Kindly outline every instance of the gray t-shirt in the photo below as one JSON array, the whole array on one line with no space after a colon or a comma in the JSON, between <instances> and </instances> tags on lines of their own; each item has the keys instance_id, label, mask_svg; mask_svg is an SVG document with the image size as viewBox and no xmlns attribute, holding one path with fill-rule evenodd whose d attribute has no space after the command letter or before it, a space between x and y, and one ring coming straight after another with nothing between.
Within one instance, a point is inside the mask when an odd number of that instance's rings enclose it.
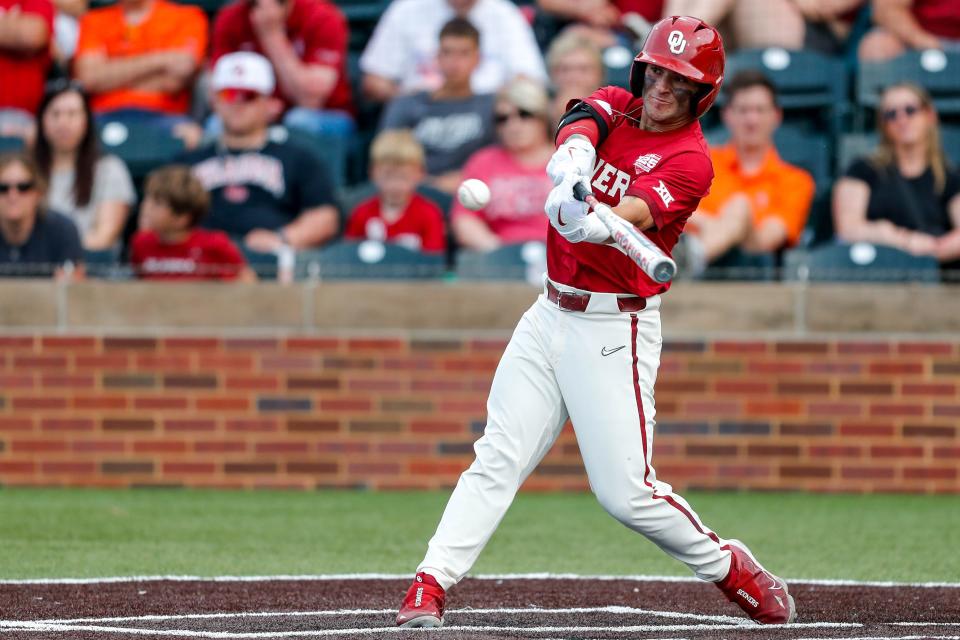
<instances>
[{"instance_id":1,"label":"gray t-shirt","mask_svg":"<svg viewBox=\"0 0 960 640\"><path fill-rule=\"evenodd\" d=\"M495 142L493 118L494 94L474 95L468 98L456 100L434 100L428 92L420 92L395 98L386 108L380 123L380 129L413 129L415 136L425 149L427 174L436 175L461 168L466 161L474 152Z\"/></svg>"},{"instance_id":2,"label":"gray t-shirt","mask_svg":"<svg viewBox=\"0 0 960 640\"><path fill-rule=\"evenodd\" d=\"M76 224L82 237L86 236L94 226L97 207L103 202L120 201L132 206L135 202L136 196L133 184L128 170L122 160L112 155L104 155L98 160L94 174L94 183L90 200L83 208L76 205L73 192L75 173L74 168L55 172L51 176L48 194L48 208L67 216Z\"/></svg>"}]
</instances>

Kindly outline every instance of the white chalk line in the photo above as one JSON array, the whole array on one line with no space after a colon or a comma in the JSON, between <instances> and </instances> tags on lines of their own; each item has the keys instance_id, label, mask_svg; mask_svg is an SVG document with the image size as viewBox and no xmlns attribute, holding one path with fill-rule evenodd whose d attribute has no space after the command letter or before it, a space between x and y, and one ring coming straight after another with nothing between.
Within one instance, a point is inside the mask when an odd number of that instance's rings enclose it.
<instances>
[{"instance_id":1,"label":"white chalk line","mask_svg":"<svg viewBox=\"0 0 960 640\"><path fill-rule=\"evenodd\" d=\"M5 622L21 622L35 624L65 624L187 620L199 620L286 617L316 617L370 615L394 615L397 609L341 609L335 610L265 612L248 612L153 615L117 617L97 617L66 619L47 619L27 621L0 621L0 627ZM733 625L744 625L753 626L753 622L741 617L655 610L614 605L599 607L551 608L536 607L514 608L467 608L448 610L447 614L465 615L488 614L554 614L609 613L623 615L647 615L658 617L677 619L689 619Z\"/></svg>"},{"instance_id":2,"label":"white chalk line","mask_svg":"<svg viewBox=\"0 0 960 640\"><path fill-rule=\"evenodd\" d=\"M234 640L265 638L277 638L322 637L342 635L358 635L391 634L410 631L399 627L361 628L301 631L237 632L201 631L178 629L142 629L93 625L43 624L21 623L16 627L0 627L0 632L9 631L56 633L83 631L135 635L180 636ZM448 632L460 632L559 633L620 633L731 630L729 625L696 624L692 625L638 625L609 627L499 626L446 626L441 629ZM788 625L780 628L845 628L863 626L858 624L838 623L810 623ZM768 630L778 627L769 625L736 626L737 630Z\"/></svg>"},{"instance_id":3,"label":"white chalk line","mask_svg":"<svg viewBox=\"0 0 960 640\"><path fill-rule=\"evenodd\" d=\"M218 582L315 581L385 580L411 580L411 574L372 573L339 574L238 576L201 576L179 575L126 576L86 578L0 579L0 585L90 585L114 583L133 583L171 581L176 582ZM468 579L481 580L572 580L655 582L703 582L697 578L689 576L582 574L561 573L515 573L511 574L490 574L470 575ZM786 578L787 583L820 586L862 586L888 588L910 587L923 588L960 588L960 582L922 582L866 581L837 579Z\"/></svg>"}]
</instances>

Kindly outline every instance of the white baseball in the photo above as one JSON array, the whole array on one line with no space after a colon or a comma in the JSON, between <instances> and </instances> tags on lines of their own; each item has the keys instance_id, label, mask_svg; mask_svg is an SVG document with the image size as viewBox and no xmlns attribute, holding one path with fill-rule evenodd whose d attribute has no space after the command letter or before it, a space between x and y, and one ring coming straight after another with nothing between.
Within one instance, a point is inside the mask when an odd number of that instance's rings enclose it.
<instances>
[{"instance_id":1,"label":"white baseball","mask_svg":"<svg viewBox=\"0 0 960 640\"><path fill-rule=\"evenodd\" d=\"M476 211L485 208L490 201L491 195L489 187L482 181L478 179L469 179L462 182L458 188L457 195L459 202L468 209Z\"/></svg>"}]
</instances>

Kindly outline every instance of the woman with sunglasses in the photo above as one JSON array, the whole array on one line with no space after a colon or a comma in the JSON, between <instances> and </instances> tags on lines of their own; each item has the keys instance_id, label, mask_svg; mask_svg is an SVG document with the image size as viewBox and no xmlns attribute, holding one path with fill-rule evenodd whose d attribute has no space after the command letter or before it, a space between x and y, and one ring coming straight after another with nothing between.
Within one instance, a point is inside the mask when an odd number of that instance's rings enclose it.
<instances>
[{"instance_id":1,"label":"woman with sunglasses","mask_svg":"<svg viewBox=\"0 0 960 640\"><path fill-rule=\"evenodd\" d=\"M128 215L137 198L128 169L119 157L101 154L88 96L76 83L57 81L48 86L38 111L39 133L35 149L35 158L42 176L49 185L47 200L49 208L69 217L79 228L84 248L93 251L112 249L118 246Z\"/></svg>"},{"instance_id":2,"label":"woman with sunglasses","mask_svg":"<svg viewBox=\"0 0 960 640\"><path fill-rule=\"evenodd\" d=\"M544 88L530 80L518 78L507 85L497 96L495 104L495 123L499 144L485 148L472 155L465 165L462 174L463 179L478 178L490 187L492 198L486 208L472 212L456 202L451 212L452 228L457 243L463 248L476 251L491 251L503 245L546 240L547 226L543 217L543 203L553 184L544 171L554 150L551 137L549 115L550 101Z\"/></svg>"},{"instance_id":3,"label":"woman with sunglasses","mask_svg":"<svg viewBox=\"0 0 960 640\"><path fill-rule=\"evenodd\" d=\"M901 83L889 87L881 95L877 121L880 143L873 154L855 161L836 185L833 196L833 213L837 237L846 242L860 241L891 246L913 254L936 257L942 264L960 259L960 173L948 163L943 151L937 115L929 94L917 85Z\"/></svg>"},{"instance_id":4,"label":"woman with sunglasses","mask_svg":"<svg viewBox=\"0 0 960 640\"><path fill-rule=\"evenodd\" d=\"M0 277L39 277L52 275L60 277L70 274L76 279L84 274L81 263L83 254L76 226L66 217L43 208L45 185L44 180L33 160L25 154L0 154ZM65 269L68 263L73 265L73 269Z\"/></svg>"}]
</instances>

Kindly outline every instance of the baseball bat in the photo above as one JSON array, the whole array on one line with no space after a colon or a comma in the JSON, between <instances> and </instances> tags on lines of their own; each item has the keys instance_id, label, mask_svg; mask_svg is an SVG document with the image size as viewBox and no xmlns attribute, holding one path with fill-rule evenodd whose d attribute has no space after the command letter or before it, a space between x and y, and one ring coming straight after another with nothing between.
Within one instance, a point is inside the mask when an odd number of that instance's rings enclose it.
<instances>
[{"instance_id":1,"label":"baseball bat","mask_svg":"<svg viewBox=\"0 0 960 640\"><path fill-rule=\"evenodd\" d=\"M572 186L575 198L589 205L602 223L606 226L614 240L635 263L654 281L662 283L669 282L675 276L677 269L676 263L644 234L633 225L619 217L606 205L600 202L581 181Z\"/></svg>"}]
</instances>

